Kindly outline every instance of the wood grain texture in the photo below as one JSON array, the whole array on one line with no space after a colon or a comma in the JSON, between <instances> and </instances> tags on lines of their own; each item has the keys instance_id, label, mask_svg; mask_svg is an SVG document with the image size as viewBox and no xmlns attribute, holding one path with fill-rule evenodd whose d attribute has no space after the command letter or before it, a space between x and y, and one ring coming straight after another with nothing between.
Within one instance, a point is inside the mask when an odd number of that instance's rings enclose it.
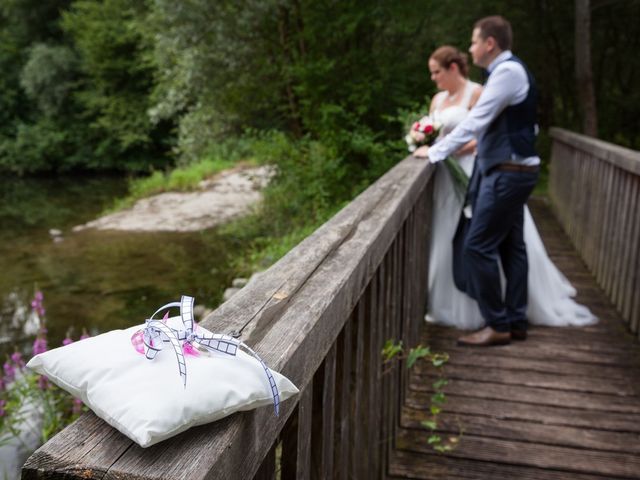
<instances>
[{"instance_id":1,"label":"wood grain texture","mask_svg":"<svg viewBox=\"0 0 640 480\"><path fill-rule=\"evenodd\" d=\"M640 202L640 153L605 142L561 129L552 128L550 132L553 139L549 191L558 218L569 238L597 280L599 285L613 302L632 332L640 336L640 300L638 276L640 269L638 258L640 247L640 215L638 207Z\"/></svg>"},{"instance_id":2,"label":"wood grain texture","mask_svg":"<svg viewBox=\"0 0 640 480\"><path fill-rule=\"evenodd\" d=\"M311 479L311 436L312 416L313 386L311 382L302 393L298 406L298 425L296 457L296 478L303 479Z\"/></svg>"},{"instance_id":3,"label":"wood grain texture","mask_svg":"<svg viewBox=\"0 0 640 480\"><path fill-rule=\"evenodd\" d=\"M569 268L564 272L578 291L578 298L601 317L597 325L580 328L533 327L527 340L502 347L474 348L459 347L454 343L460 332L450 328L425 323L421 340L435 350L448 352L451 358L444 368L448 383L444 388L447 399L438 422L438 434L445 438L462 434L458 448L445 455L436 454L428 442L429 433L420 423L429 418L433 383L438 378L432 366L421 362L412 370L409 388L391 454L387 478L454 479L595 479L613 478L640 479L640 391L637 380L640 376L640 343L627 329L622 316L589 274L576 252L566 248L569 239L552 217L548 204L535 198L530 207L550 255L557 263Z\"/></svg>"},{"instance_id":4,"label":"wood grain texture","mask_svg":"<svg viewBox=\"0 0 640 480\"><path fill-rule=\"evenodd\" d=\"M438 480L442 479L453 480L476 480L480 479L505 480L602 480L613 478L608 475L604 476L553 470L531 467L503 464L499 466L489 462L457 458L421 452L399 451L393 453L392 467L387 478L391 479L404 478Z\"/></svg>"},{"instance_id":5,"label":"wood grain texture","mask_svg":"<svg viewBox=\"0 0 640 480\"><path fill-rule=\"evenodd\" d=\"M320 469L320 475L317 477L323 479L330 478L333 473L333 464L335 444L336 392L335 384L336 380L336 354L337 346L335 343L328 353L324 361L322 400L322 422L321 429L322 435Z\"/></svg>"},{"instance_id":6,"label":"wood grain texture","mask_svg":"<svg viewBox=\"0 0 640 480\"><path fill-rule=\"evenodd\" d=\"M350 403L351 381L352 336L351 334L353 321L351 318L344 327L338 342L338 363L337 394L339 405L337 412L337 424L338 430L337 434L339 439L335 454L334 474L335 478L347 479L350 466L350 451L349 447L351 408Z\"/></svg>"},{"instance_id":7,"label":"wood grain texture","mask_svg":"<svg viewBox=\"0 0 640 480\"><path fill-rule=\"evenodd\" d=\"M549 132L552 138L565 144L576 150L581 151L637 175L640 175L640 152L623 147L563 129L552 127Z\"/></svg>"},{"instance_id":8,"label":"wood grain texture","mask_svg":"<svg viewBox=\"0 0 640 480\"><path fill-rule=\"evenodd\" d=\"M276 445L273 445L267 454L254 477L254 480L276 480Z\"/></svg>"}]
</instances>

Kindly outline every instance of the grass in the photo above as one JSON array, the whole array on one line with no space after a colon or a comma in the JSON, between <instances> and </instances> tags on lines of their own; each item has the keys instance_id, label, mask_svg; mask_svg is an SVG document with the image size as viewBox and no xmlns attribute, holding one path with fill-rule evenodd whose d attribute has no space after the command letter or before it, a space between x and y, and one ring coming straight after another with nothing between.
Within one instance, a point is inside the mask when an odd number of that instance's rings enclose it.
<instances>
[{"instance_id":1,"label":"grass","mask_svg":"<svg viewBox=\"0 0 640 480\"><path fill-rule=\"evenodd\" d=\"M332 212L327 211L321 218L309 219L303 224L290 225L286 232L274 232L269 229L269 222L265 217L264 212L257 212L251 215L239 218L229 223L219 227L219 233L227 238L229 242L241 243L245 248L236 249L239 253L231 259L233 270L240 276L249 276L254 273L265 270L284 256L304 239L310 235L335 213L340 207L336 207Z\"/></svg>"},{"instance_id":2,"label":"grass","mask_svg":"<svg viewBox=\"0 0 640 480\"><path fill-rule=\"evenodd\" d=\"M129 181L128 196L118 199L106 213L110 213L131 207L137 200L168 191L190 191L197 190L201 181L211 177L222 171L239 165L246 166L255 165L255 160L244 160L240 162L236 160L224 159L217 157L208 157L184 167L179 167L169 172L155 171L150 176L130 179Z\"/></svg>"}]
</instances>

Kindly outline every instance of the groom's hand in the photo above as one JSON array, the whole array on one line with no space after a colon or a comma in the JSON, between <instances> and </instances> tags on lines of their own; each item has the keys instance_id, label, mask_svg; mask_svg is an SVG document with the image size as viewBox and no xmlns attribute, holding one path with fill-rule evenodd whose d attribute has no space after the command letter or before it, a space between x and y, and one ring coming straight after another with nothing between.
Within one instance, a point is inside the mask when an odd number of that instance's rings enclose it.
<instances>
[{"instance_id":1,"label":"groom's hand","mask_svg":"<svg viewBox=\"0 0 640 480\"><path fill-rule=\"evenodd\" d=\"M414 157L424 158L428 157L429 146L424 145L415 150L413 154Z\"/></svg>"}]
</instances>

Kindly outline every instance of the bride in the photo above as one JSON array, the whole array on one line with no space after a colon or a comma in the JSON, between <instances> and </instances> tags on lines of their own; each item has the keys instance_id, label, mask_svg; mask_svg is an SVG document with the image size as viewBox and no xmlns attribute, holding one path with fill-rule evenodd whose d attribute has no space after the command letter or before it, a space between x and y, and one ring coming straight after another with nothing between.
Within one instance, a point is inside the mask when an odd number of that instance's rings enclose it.
<instances>
[{"instance_id":1,"label":"bride","mask_svg":"<svg viewBox=\"0 0 640 480\"><path fill-rule=\"evenodd\" d=\"M438 162L436 166L433 203L432 234L428 280L429 304L426 320L463 329L478 329L484 326L485 322L475 301L454 286L453 273L452 242L462 207L463 200L456 190L453 177L444 162ZM577 292L549 258L528 208L525 206L524 233L529 264L527 317L531 324L552 326L585 325L594 323L598 320L587 308L576 303L572 298ZM430 75L440 92L433 97L429 113L434 123L441 125L440 138L448 134L462 121L478 99L482 90L480 85L467 79L467 57L452 46L443 46L434 51L429 60ZM455 158L468 177L472 174L476 143L474 139L456 153ZM418 142L425 138L418 132L413 131L409 134Z\"/></svg>"}]
</instances>

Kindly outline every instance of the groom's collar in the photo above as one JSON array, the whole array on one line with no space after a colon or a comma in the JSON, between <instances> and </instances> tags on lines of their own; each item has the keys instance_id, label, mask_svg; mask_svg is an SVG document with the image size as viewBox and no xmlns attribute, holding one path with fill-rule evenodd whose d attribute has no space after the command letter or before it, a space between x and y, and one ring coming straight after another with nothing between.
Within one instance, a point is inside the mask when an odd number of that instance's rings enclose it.
<instances>
[{"instance_id":1,"label":"groom's collar","mask_svg":"<svg viewBox=\"0 0 640 480\"><path fill-rule=\"evenodd\" d=\"M512 52L510 50L506 50L502 52L491 62L487 68L487 72L490 74L495 68L498 64L506 60L512 56L513 56Z\"/></svg>"}]
</instances>

